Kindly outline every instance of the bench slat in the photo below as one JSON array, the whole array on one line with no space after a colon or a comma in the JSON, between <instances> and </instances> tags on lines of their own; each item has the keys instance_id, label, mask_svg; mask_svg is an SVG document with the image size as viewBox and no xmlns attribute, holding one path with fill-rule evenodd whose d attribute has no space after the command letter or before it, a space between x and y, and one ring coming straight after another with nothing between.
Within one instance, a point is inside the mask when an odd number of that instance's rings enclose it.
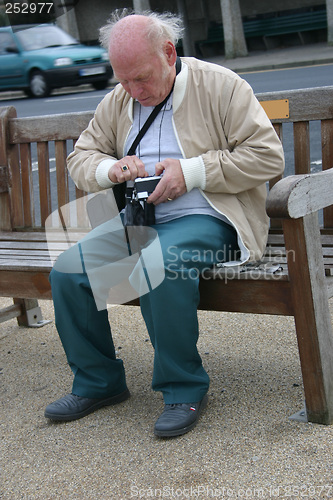
<instances>
[{"instance_id":1,"label":"bench slat","mask_svg":"<svg viewBox=\"0 0 333 500\"><path fill-rule=\"evenodd\" d=\"M40 208L41 212L41 222L43 227L48 216L52 212L51 205L51 193L50 178L49 163L49 159L48 142L38 142L37 145L38 165L39 177Z\"/></svg>"},{"instance_id":2,"label":"bench slat","mask_svg":"<svg viewBox=\"0 0 333 500\"><path fill-rule=\"evenodd\" d=\"M66 165L67 152L66 141L59 141L59 140L55 142L56 171L57 184L58 208L66 205L69 201L68 176L67 163ZM70 226L70 221L64 221L66 226Z\"/></svg>"},{"instance_id":3,"label":"bench slat","mask_svg":"<svg viewBox=\"0 0 333 500\"><path fill-rule=\"evenodd\" d=\"M289 118L276 120L272 120L272 122L304 121L305 117L307 121L318 120L329 120L333 118L333 111L332 107L327 105L328 102L333 102L333 86L327 87L317 87L309 89L292 90L286 91L268 92L255 94L259 101L264 101L285 99L289 99Z\"/></svg>"},{"instance_id":4,"label":"bench slat","mask_svg":"<svg viewBox=\"0 0 333 500\"><path fill-rule=\"evenodd\" d=\"M309 120L304 122L300 122L294 123L293 130L294 128L294 147L295 169L295 174L305 174L310 173L310 143L309 124Z\"/></svg>"},{"instance_id":5,"label":"bench slat","mask_svg":"<svg viewBox=\"0 0 333 500\"><path fill-rule=\"evenodd\" d=\"M43 272L37 271L39 272L34 271L30 272L26 270L24 271L0 270L0 296L5 297L15 297L36 299L34 298L43 299L52 299L51 289L48 278L48 270Z\"/></svg>"},{"instance_id":6,"label":"bench slat","mask_svg":"<svg viewBox=\"0 0 333 500\"><path fill-rule=\"evenodd\" d=\"M41 116L13 119L11 120L9 130L9 142L13 144L29 143L49 141L51 136L53 140L60 140L77 139L83 129L85 129L93 115L93 112L79 112L75 114L75 120L72 119L72 115L68 113L53 115L47 115L43 117L43 126L40 127Z\"/></svg>"},{"instance_id":7,"label":"bench slat","mask_svg":"<svg viewBox=\"0 0 333 500\"><path fill-rule=\"evenodd\" d=\"M327 170L333 167L332 163L333 153L333 119L331 120L322 120L321 125L322 156L322 169ZM333 205L324 209L323 213L324 227L333 227Z\"/></svg>"},{"instance_id":8,"label":"bench slat","mask_svg":"<svg viewBox=\"0 0 333 500\"><path fill-rule=\"evenodd\" d=\"M34 203L32 173L32 165L31 148L31 144L21 144L20 147L21 172L22 180L22 193L23 205L24 227L33 227L35 219L34 212L35 212Z\"/></svg>"},{"instance_id":9,"label":"bench slat","mask_svg":"<svg viewBox=\"0 0 333 500\"><path fill-rule=\"evenodd\" d=\"M10 166L11 176L11 205L12 223L14 227L24 227L24 217L22 201L22 187L20 166L19 159L19 149L17 145L11 147L8 153L8 162Z\"/></svg>"}]
</instances>

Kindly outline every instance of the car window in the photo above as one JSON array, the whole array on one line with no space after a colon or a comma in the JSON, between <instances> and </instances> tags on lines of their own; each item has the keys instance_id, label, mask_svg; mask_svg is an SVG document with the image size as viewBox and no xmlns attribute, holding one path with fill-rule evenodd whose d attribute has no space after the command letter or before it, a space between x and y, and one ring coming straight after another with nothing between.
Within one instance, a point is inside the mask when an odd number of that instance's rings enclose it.
<instances>
[{"instance_id":1,"label":"car window","mask_svg":"<svg viewBox=\"0 0 333 500\"><path fill-rule=\"evenodd\" d=\"M65 32L59 29L55 26L50 26L44 27L38 26L40 27L34 27L15 32L25 50L35 50L42 49L47 47L67 45L77 44L78 42L73 38Z\"/></svg>"},{"instance_id":2,"label":"car window","mask_svg":"<svg viewBox=\"0 0 333 500\"><path fill-rule=\"evenodd\" d=\"M17 49L15 42L11 34L7 32L2 32L4 33L0 33L0 55L8 54L9 53L8 49Z\"/></svg>"}]
</instances>

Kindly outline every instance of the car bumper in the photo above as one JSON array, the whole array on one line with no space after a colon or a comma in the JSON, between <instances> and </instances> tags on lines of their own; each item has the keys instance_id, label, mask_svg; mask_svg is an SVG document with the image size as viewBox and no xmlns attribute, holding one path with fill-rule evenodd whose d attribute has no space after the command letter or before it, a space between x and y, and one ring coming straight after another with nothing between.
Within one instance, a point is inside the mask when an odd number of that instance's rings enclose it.
<instances>
[{"instance_id":1,"label":"car bumper","mask_svg":"<svg viewBox=\"0 0 333 500\"><path fill-rule=\"evenodd\" d=\"M113 73L111 66L109 64L101 63L95 63L97 64L83 66L58 68L49 70L44 73L47 79L49 86L53 88L64 86L74 86L87 83L91 83L108 80L112 77Z\"/></svg>"}]
</instances>

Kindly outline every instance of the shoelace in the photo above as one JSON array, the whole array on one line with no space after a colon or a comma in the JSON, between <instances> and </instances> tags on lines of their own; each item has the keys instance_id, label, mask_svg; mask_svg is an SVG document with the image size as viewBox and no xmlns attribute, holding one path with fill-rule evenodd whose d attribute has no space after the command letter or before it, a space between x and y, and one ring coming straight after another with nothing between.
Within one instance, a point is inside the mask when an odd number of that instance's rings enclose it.
<instances>
[{"instance_id":1,"label":"shoelace","mask_svg":"<svg viewBox=\"0 0 333 500\"><path fill-rule=\"evenodd\" d=\"M169 410L176 409L178 407L190 407L187 409L193 410L191 411L196 411L194 404L186 403L175 403L177 404L172 404L166 405L167 409L171 409Z\"/></svg>"}]
</instances>

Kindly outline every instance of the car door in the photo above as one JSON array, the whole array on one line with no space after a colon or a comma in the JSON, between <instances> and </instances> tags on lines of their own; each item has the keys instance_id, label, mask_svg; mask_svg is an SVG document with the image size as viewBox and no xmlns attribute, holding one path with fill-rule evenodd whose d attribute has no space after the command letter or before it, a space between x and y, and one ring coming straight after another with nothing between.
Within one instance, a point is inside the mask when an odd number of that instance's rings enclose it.
<instances>
[{"instance_id":1,"label":"car door","mask_svg":"<svg viewBox=\"0 0 333 500\"><path fill-rule=\"evenodd\" d=\"M23 58L13 36L10 32L0 32L0 88L16 88L22 86L24 83L24 73L23 69L24 65Z\"/></svg>"}]
</instances>

